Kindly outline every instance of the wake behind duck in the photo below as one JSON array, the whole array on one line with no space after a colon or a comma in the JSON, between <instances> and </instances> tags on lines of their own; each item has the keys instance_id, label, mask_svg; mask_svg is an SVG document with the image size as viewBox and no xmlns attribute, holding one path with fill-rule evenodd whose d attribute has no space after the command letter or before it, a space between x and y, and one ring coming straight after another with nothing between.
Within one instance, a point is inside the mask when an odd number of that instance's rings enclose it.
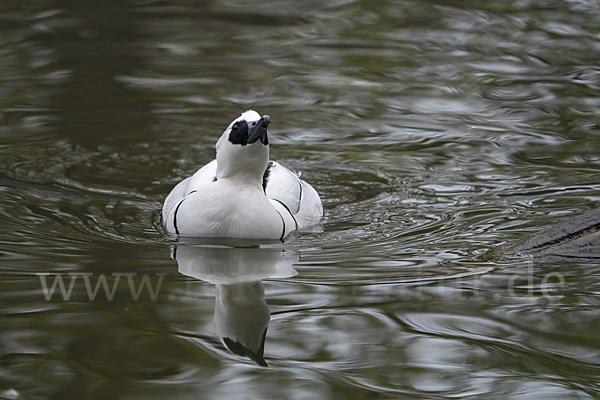
<instances>
[{"instance_id":1,"label":"wake behind duck","mask_svg":"<svg viewBox=\"0 0 600 400\"><path fill-rule=\"evenodd\" d=\"M260 116L256 111L248 110L229 125L216 144L216 159L201 168L192 176L177 184L166 199L162 210L163 224L168 232L183 236L239 237L253 239L283 239L292 231L317 224L321 220L323 213L322 202L316 190L295 173L278 162L269 161L269 146L267 130L270 120L268 115Z\"/></svg>"}]
</instances>

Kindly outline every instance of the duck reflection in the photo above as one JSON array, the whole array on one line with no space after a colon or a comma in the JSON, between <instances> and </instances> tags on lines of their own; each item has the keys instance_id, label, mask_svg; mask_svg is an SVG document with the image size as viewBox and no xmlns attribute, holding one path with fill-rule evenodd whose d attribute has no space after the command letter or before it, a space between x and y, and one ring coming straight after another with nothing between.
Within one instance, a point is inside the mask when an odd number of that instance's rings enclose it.
<instances>
[{"instance_id":1,"label":"duck reflection","mask_svg":"<svg viewBox=\"0 0 600 400\"><path fill-rule=\"evenodd\" d=\"M265 339L270 317L270 309L266 302L262 280L269 278L288 278L298 274L292 265L300 259L293 251L277 248L239 247L196 245L179 245L174 249L173 258L178 262L179 272L187 276L216 284L214 323L215 331L224 345L232 352L243 357L248 357L261 366L267 366L264 356Z\"/></svg>"}]
</instances>

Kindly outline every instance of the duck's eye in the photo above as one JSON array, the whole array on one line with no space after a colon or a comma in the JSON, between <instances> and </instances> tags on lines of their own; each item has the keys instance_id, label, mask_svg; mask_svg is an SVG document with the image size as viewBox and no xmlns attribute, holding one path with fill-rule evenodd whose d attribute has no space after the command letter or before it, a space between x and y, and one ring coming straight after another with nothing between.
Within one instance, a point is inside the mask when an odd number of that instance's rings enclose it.
<instances>
[{"instance_id":1,"label":"duck's eye","mask_svg":"<svg viewBox=\"0 0 600 400\"><path fill-rule=\"evenodd\" d=\"M248 137L249 129L248 124L245 120L241 120L234 123L229 134L229 141L233 144L237 144L246 145Z\"/></svg>"},{"instance_id":2,"label":"duck's eye","mask_svg":"<svg viewBox=\"0 0 600 400\"><path fill-rule=\"evenodd\" d=\"M254 127L255 126L257 122L255 121L250 124Z\"/></svg>"}]
</instances>

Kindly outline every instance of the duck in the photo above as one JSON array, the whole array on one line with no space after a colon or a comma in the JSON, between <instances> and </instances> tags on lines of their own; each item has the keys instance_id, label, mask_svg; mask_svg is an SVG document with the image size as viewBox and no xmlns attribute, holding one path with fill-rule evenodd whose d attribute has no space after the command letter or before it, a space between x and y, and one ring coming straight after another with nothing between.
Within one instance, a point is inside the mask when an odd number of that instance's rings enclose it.
<instances>
[{"instance_id":1,"label":"duck","mask_svg":"<svg viewBox=\"0 0 600 400\"><path fill-rule=\"evenodd\" d=\"M297 173L280 162L269 160L269 144L267 128L270 122L269 115L261 115L253 110L247 110L230 123L216 143L216 159L205 165L191 176L178 183L166 198L162 210L162 221L167 232L180 236L233 237L251 239L267 239L282 240L294 231L316 225L321 221L323 214L322 202L318 192Z\"/></svg>"}]
</instances>

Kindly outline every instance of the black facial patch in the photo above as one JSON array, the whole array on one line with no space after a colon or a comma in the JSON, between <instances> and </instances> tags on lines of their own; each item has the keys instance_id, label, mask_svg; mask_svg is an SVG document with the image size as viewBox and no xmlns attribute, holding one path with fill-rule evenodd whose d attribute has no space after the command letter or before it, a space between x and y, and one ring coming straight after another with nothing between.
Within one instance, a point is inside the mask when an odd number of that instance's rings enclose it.
<instances>
[{"instance_id":1,"label":"black facial patch","mask_svg":"<svg viewBox=\"0 0 600 400\"><path fill-rule=\"evenodd\" d=\"M235 123L231 129L231 131L228 140L233 144L247 145L248 143L247 141L249 133L248 123L244 120L242 120Z\"/></svg>"}]
</instances>

